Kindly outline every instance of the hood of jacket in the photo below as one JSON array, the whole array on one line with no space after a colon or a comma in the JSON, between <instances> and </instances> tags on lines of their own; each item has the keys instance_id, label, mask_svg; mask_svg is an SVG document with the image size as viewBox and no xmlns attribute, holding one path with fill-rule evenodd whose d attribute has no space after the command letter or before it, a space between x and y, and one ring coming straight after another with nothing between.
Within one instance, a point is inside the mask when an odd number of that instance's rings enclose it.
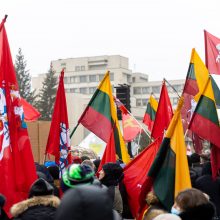
<instances>
[{"instance_id":1,"label":"hood of jacket","mask_svg":"<svg viewBox=\"0 0 220 220\"><path fill-rule=\"evenodd\" d=\"M60 199L58 197L51 195L47 195L49 196L35 196L31 198L20 202L15 204L11 207L10 211L13 217L17 217L29 208L34 206L38 206L40 205L45 206L49 206L57 208L58 207L60 203Z\"/></svg>"}]
</instances>

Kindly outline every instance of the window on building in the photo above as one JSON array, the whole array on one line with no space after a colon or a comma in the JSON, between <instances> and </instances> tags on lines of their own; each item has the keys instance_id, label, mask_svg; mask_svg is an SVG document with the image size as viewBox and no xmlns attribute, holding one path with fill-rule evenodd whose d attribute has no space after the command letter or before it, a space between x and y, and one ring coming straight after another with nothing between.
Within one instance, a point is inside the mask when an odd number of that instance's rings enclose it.
<instances>
[{"instance_id":1,"label":"window on building","mask_svg":"<svg viewBox=\"0 0 220 220\"><path fill-rule=\"evenodd\" d=\"M87 94L87 88L81 88L79 89L80 93L85 94Z\"/></svg>"},{"instance_id":2,"label":"window on building","mask_svg":"<svg viewBox=\"0 0 220 220\"><path fill-rule=\"evenodd\" d=\"M104 77L104 74L99 74L99 81L102 81Z\"/></svg>"},{"instance_id":3,"label":"window on building","mask_svg":"<svg viewBox=\"0 0 220 220\"><path fill-rule=\"evenodd\" d=\"M142 99L142 104L143 106L147 106L148 100L146 99Z\"/></svg>"},{"instance_id":4,"label":"window on building","mask_svg":"<svg viewBox=\"0 0 220 220\"><path fill-rule=\"evenodd\" d=\"M85 66L81 66L81 71L85 71Z\"/></svg>"},{"instance_id":5,"label":"window on building","mask_svg":"<svg viewBox=\"0 0 220 220\"><path fill-rule=\"evenodd\" d=\"M157 94L160 93L160 86L153 86L152 88L152 92Z\"/></svg>"},{"instance_id":6,"label":"window on building","mask_svg":"<svg viewBox=\"0 0 220 220\"><path fill-rule=\"evenodd\" d=\"M141 94L141 87L134 87L133 89L133 93L136 94Z\"/></svg>"},{"instance_id":7,"label":"window on building","mask_svg":"<svg viewBox=\"0 0 220 220\"><path fill-rule=\"evenodd\" d=\"M114 81L114 73L112 71L110 74L110 81Z\"/></svg>"},{"instance_id":8,"label":"window on building","mask_svg":"<svg viewBox=\"0 0 220 220\"><path fill-rule=\"evenodd\" d=\"M68 88L66 89L65 90L66 93L70 93L70 89Z\"/></svg>"},{"instance_id":9,"label":"window on building","mask_svg":"<svg viewBox=\"0 0 220 220\"><path fill-rule=\"evenodd\" d=\"M65 67L66 65L66 63L61 63L61 67Z\"/></svg>"},{"instance_id":10,"label":"window on building","mask_svg":"<svg viewBox=\"0 0 220 220\"><path fill-rule=\"evenodd\" d=\"M64 84L67 84L68 78L69 77L64 77Z\"/></svg>"},{"instance_id":11,"label":"window on building","mask_svg":"<svg viewBox=\"0 0 220 220\"><path fill-rule=\"evenodd\" d=\"M89 82L96 82L97 80L96 79L96 75L89 75Z\"/></svg>"},{"instance_id":12,"label":"window on building","mask_svg":"<svg viewBox=\"0 0 220 220\"><path fill-rule=\"evenodd\" d=\"M140 99L136 99L136 106L141 106L142 104L142 100Z\"/></svg>"},{"instance_id":13,"label":"window on building","mask_svg":"<svg viewBox=\"0 0 220 220\"><path fill-rule=\"evenodd\" d=\"M81 76L80 77L80 81L81 83L86 82L87 82L87 76L85 75Z\"/></svg>"},{"instance_id":14,"label":"window on building","mask_svg":"<svg viewBox=\"0 0 220 220\"><path fill-rule=\"evenodd\" d=\"M94 92L95 92L97 88L95 87L90 87L89 90L89 94L94 94Z\"/></svg>"},{"instance_id":15,"label":"window on building","mask_svg":"<svg viewBox=\"0 0 220 220\"><path fill-rule=\"evenodd\" d=\"M75 81L76 77L72 76L70 78L70 83L75 83Z\"/></svg>"},{"instance_id":16,"label":"window on building","mask_svg":"<svg viewBox=\"0 0 220 220\"><path fill-rule=\"evenodd\" d=\"M70 88L70 92L73 93L78 93L79 91L79 89L77 88Z\"/></svg>"},{"instance_id":17,"label":"window on building","mask_svg":"<svg viewBox=\"0 0 220 220\"><path fill-rule=\"evenodd\" d=\"M150 87L143 87L142 90L142 94L150 94Z\"/></svg>"},{"instance_id":18,"label":"window on building","mask_svg":"<svg viewBox=\"0 0 220 220\"><path fill-rule=\"evenodd\" d=\"M80 69L80 66L75 66L75 71L80 71L81 67Z\"/></svg>"}]
</instances>

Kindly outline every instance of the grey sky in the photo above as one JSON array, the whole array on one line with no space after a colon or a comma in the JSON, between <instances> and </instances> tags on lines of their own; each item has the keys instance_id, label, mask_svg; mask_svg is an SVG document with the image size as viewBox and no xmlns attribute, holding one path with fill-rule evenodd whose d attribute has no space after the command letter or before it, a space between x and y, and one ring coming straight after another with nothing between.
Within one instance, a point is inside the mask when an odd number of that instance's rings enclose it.
<instances>
[{"instance_id":1,"label":"grey sky","mask_svg":"<svg viewBox=\"0 0 220 220\"><path fill-rule=\"evenodd\" d=\"M14 59L19 47L21 47L27 61L28 67L33 75L47 71L51 60L62 58L118 54L128 57L130 61L130 69L149 74L150 80L161 80L165 77L168 79L184 79L188 68L192 48L195 47L200 56L204 61L204 29L216 36L220 38L220 0L185 0L183 1L173 0L62 0L1 0L0 20L5 14L9 15L6 26L12 54Z\"/></svg>"}]
</instances>

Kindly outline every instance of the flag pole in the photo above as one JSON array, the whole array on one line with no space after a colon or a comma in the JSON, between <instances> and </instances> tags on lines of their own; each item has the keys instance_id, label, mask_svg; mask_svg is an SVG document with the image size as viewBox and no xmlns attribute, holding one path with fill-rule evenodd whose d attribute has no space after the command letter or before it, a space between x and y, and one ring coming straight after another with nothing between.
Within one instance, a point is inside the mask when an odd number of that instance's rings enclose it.
<instances>
[{"instance_id":1,"label":"flag pole","mask_svg":"<svg viewBox=\"0 0 220 220\"><path fill-rule=\"evenodd\" d=\"M175 88L164 78L164 80L175 92L178 96L180 99L180 96Z\"/></svg>"},{"instance_id":2,"label":"flag pole","mask_svg":"<svg viewBox=\"0 0 220 220\"><path fill-rule=\"evenodd\" d=\"M70 135L70 139L71 139L74 133L79 125L79 123L77 123L77 124L74 128Z\"/></svg>"}]
</instances>

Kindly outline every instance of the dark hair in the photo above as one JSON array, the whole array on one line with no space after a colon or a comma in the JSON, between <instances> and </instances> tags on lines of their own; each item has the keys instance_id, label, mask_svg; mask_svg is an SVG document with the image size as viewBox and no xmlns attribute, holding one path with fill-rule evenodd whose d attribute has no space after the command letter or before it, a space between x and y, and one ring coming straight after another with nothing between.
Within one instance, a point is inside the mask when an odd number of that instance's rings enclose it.
<instances>
[{"instance_id":1,"label":"dark hair","mask_svg":"<svg viewBox=\"0 0 220 220\"><path fill-rule=\"evenodd\" d=\"M207 198L204 194L204 193L199 190L198 190L194 188L190 188L192 189L187 189L180 192L179 193L176 197L175 200L176 204L184 211L194 207L199 206L205 204L207 204L209 202Z\"/></svg>"}]
</instances>

